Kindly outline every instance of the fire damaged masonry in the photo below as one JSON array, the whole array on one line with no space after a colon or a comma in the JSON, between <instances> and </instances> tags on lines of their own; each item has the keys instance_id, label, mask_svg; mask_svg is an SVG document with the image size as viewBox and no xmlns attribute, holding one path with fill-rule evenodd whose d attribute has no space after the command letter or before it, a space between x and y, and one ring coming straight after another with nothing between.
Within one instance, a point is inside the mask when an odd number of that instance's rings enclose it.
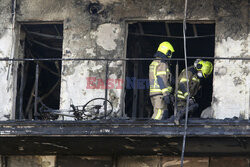
<instances>
[{"instance_id":1,"label":"fire damaged masonry","mask_svg":"<svg viewBox=\"0 0 250 167\"><path fill-rule=\"evenodd\" d=\"M89 13L93 15L96 15L102 12L104 8L103 7L100 3L90 3L88 6Z\"/></svg>"}]
</instances>

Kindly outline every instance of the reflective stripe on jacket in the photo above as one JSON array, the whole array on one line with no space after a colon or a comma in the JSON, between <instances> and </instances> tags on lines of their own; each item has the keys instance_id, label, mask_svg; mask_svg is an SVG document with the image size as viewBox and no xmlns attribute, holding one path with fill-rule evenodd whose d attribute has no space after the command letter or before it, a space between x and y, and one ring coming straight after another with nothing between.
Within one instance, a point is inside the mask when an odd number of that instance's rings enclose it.
<instances>
[{"instance_id":1,"label":"reflective stripe on jacket","mask_svg":"<svg viewBox=\"0 0 250 167\"><path fill-rule=\"evenodd\" d=\"M171 76L170 70L169 70L167 62L164 62L160 60L153 60L149 67L149 71L150 89L150 96L159 95L164 95L164 96L172 92L172 88L170 84L170 80Z\"/></svg>"},{"instance_id":2,"label":"reflective stripe on jacket","mask_svg":"<svg viewBox=\"0 0 250 167\"><path fill-rule=\"evenodd\" d=\"M184 69L180 74L178 80L178 88L177 97L184 100L188 96L187 87L187 81L189 81L189 89L190 97L194 97L200 88L200 80L197 76L197 72L194 67L195 66L191 66L187 68L188 72L188 78L186 78L186 70Z\"/></svg>"}]
</instances>

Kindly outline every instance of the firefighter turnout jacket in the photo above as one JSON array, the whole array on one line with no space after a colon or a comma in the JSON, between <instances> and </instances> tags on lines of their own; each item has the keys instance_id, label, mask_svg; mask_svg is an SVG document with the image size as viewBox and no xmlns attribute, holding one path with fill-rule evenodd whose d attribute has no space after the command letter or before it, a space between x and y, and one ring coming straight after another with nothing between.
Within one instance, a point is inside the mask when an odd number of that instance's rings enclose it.
<instances>
[{"instance_id":1,"label":"firefighter turnout jacket","mask_svg":"<svg viewBox=\"0 0 250 167\"><path fill-rule=\"evenodd\" d=\"M163 60L153 60L149 67L149 71L150 89L150 96L162 95L164 96L168 95L172 92L172 88L170 83L171 75L168 63Z\"/></svg>"},{"instance_id":2,"label":"firefighter turnout jacket","mask_svg":"<svg viewBox=\"0 0 250 167\"><path fill-rule=\"evenodd\" d=\"M180 74L178 80L178 89L177 96L179 100L186 100L187 96L188 96L187 87L187 80L189 84L189 91L191 99L193 97L194 97L200 88L200 80L197 76L197 71L194 66L191 66L187 68L188 74L188 78L186 78L186 69L183 70Z\"/></svg>"}]
</instances>

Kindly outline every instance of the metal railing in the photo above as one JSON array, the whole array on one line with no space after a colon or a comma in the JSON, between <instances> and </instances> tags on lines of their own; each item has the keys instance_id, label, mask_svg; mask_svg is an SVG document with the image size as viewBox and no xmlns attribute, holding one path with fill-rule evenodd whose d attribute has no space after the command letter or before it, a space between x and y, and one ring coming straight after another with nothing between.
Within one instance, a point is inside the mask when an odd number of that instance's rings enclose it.
<instances>
[{"instance_id":1,"label":"metal railing","mask_svg":"<svg viewBox=\"0 0 250 167\"><path fill-rule=\"evenodd\" d=\"M34 115L35 117L39 115L38 108L37 110L38 102L38 94L39 74L39 63L37 62L56 61L62 61L60 62L67 61L100 61L105 62L105 94L104 96L105 100L108 100L108 85L107 83L109 75L109 66L111 62L123 61L123 62L144 61L149 61L156 60L156 58L22 58L12 59L6 58L2 58L1 57L0 62L5 61L9 62L13 64L15 62L35 62L36 64L35 81L35 85L34 106ZM244 60L249 61L250 57L200 57L189 57L186 59L191 60L197 59L214 60ZM180 61L185 61L185 59L183 58L172 58L170 59L166 58L166 60L172 61L176 61L178 65L179 60ZM22 118L21 116L23 111L20 108L19 113L19 119L23 119ZM106 103L104 108L105 112L105 116L107 112L107 107ZM176 111L176 99L174 104L175 108L175 113ZM179 73L176 73L176 79L178 74ZM122 113L125 113L125 111L122 111ZM120 109L124 110L124 108ZM106 115L105 118L106 120Z\"/></svg>"}]
</instances>

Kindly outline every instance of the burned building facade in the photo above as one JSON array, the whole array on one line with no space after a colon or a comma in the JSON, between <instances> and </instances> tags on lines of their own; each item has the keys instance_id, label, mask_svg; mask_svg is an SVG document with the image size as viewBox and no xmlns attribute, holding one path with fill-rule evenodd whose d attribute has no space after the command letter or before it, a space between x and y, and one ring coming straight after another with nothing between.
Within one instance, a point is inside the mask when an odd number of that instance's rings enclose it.
<instances>
[{"instance_id":1,"label":"burned building facade","mask_svg":"<svg viewBox=\"0 0 250 167\"><path fill-rule=\"evenodd\" d=\"M142 58L152 58L160 42L167 40L172 43L176 51L173 56L173 66L179 64L179 72L184 68L183 37L184 0L173 1L169 0L97 0L3 0L0 5L1 12L0 27L0 68L1 88L0 99L1 141L6 142L9 147L1 147L0 152L2 166L64 166L73 161L79 166L178 166L183 125L177 126L167 122L158 122L136 121L135 118L148 118L152 109L148 96L145 81L148 77L148 66L150 61ZM187 10L187 53L189 65L193 63L195 58L202 57L212 61L214 65L213 75L207 82L200 96L202 96L200 112L209 107L209 111L206 117L210 122L206 120L201 123L194 120L188 134L192 136L187 147L186 166L218 166L222 164L235 164L245 166L249 165L249 148L249 131L248 122L250 113L249 38L249 2L245 0L203 0L199 1L189 0ZM62 109L69 109L71 104L82 105L94 98L105 97L113 103L113 116L118 122L112 120L91 122L85 121L80 122L69 120L64 122L35 120L34 113L39 111L39 107L34 107L36 91L39 97L35 103L43 102L51 108ZM110 140L106 146L112 146L113 141L118 143L111 150L99 145L107 139ZM145 149L151 138L154 143ZM80 151L73 142L80 142ZM216 144L207 144L212 139ZM117 148L121 141L123 148ZM39 83L36 90L35 82ZM137 80L141 83L141 90ZM28 143L33 143L29 148ZM200 113L195 117L200 117ZM237 155L241 157L231 157Z\"/></svg>"}]
</instances>

